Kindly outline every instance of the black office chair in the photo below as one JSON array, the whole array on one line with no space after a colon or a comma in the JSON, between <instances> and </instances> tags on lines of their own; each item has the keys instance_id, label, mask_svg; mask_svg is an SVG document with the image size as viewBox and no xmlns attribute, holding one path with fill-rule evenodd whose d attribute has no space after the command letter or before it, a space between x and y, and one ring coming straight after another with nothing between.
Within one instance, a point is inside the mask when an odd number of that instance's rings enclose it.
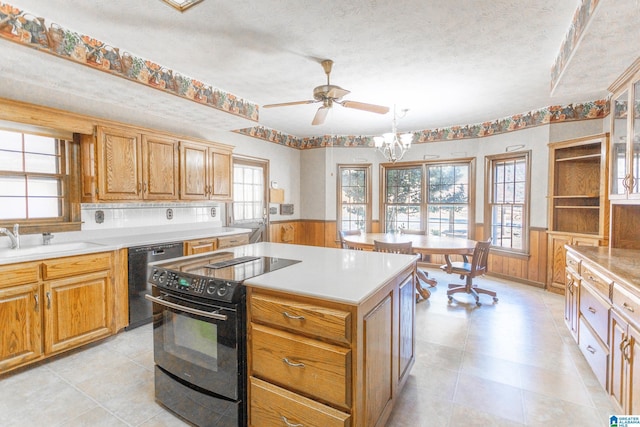
<instances>
[{"instance_id":1,"label":"black office chair","mask_svg":"<svg viewBox=\"0 0 640 427\"><path fill-rule=\"evenodd\" d=\"M466 279L464 285L456 284L449 284L447 294L449 302L451 302L455 293L465 292L474 296L477 305L480 307L479 294L486 294L492 297L494 302L498 302L497 293L494 291L481 288L473 284L473 278L484 275L487 271L488 257L491 243L491 239L485 241L477 242L473 253L471 262L466 261L458 262L453 262L441 266L440 268L450 274L457 274Z\"/></svg>"}]
</instances>

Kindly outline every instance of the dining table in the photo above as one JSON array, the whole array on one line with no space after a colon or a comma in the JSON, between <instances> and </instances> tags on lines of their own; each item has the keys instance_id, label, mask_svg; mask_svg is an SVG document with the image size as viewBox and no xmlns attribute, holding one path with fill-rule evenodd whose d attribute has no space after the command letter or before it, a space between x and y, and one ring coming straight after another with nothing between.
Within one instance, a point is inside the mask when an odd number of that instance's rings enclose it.
<instances>
[{"instance_id":1,"label":"dining table","mask_svg":"<svg viewBox=\"0 0 640 427\"><path fill-rule=\"evenodd\" d=\"M349 248L359 250L374 250L375 241L379 241L387 243L405 243L409 241L412 243L412 252L416 254L425 255L443 255L447 265L451 267L450 255L456 255L469 256L474 252L477 241L458 237L438 236L422 234L382 233L359 233L361 234L347 235L344 236L344 241ZM419 279L416 285L416 289L421 298L425 300L429 298L431 292L421 286L420 280L433 287L437 285L437 280L428 277L427 273L418 269L417 274Z\"/></svg>"}]
</instances>

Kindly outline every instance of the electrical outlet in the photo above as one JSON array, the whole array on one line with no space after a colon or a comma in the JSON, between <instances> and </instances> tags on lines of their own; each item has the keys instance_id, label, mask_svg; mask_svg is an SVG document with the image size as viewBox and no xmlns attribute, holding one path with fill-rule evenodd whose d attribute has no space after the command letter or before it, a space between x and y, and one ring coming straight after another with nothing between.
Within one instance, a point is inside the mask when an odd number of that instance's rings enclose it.
<instances>
[{"instance_id":1,"label":"electrical outlet","mask_svg":"<svg viewBox=\"0 0 640 427\"><path fill-rule=\"evenodd\" d=\"M211 216L212 217L216 217L217 211L216 213L216 208L214 207L212 207L210 212Z\"/></svg>"},{"instance_id":2,"label":"electrical outlet","mask_svg":"<svg viewBox=\"0 0 640 427\"><path fill-rule=\"evenodd\" d=\"M173 219L173 210L170 208L169 207L166 211L166 218L169 220Z\"/></svg>"},{"instance_id":3,"label":"electrical outlet","mask_svg":"<svg viewBox=\"0 0 640 427\"><path fill-rule=\"evenodd\" d=\"M104 221L104 211L100 210L97 210L95 213L95 222L99 224L103 223Z\"/></svg>"}]
</instances>

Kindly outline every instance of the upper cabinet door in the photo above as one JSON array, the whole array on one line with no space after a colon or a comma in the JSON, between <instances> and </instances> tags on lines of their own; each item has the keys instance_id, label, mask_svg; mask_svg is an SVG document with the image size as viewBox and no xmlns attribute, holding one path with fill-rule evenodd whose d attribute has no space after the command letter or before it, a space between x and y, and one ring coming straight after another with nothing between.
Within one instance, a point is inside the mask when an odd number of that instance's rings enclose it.
<instances>
[{"instance_id":1,"label":"upper cabinet door","mask_svg":"<svg viewBox=\"0 0 640 427\"><path fill-rule=\"evenodd\" d=\"M98 171L97 175L99 192L99 198L103 200L135 200L141 198L143 189L141 173L141 135L127 130L97 127L97 139Z\"/></svg>"},{"instance_id":2,"label":"upper cabinet door","mask_svg":"<svg viewBox=\"0 0 640 427\"><path fill-rule=\"evenodd\" d=\"M211 149L211 156L210 156L212 168L212 191L211 198L218 200L232 200L232 187L231 183L232 169L232 158L231 153L215 149Z\"/></svg>"},{"instance_id":3,"label":"upper cabinet door","mask_svg":"<svg viewBox=\"0 0 640 427\"><path fill-rule=\"evenodd\" d=\"M610 168L611 178L610 199L640 199L640 61L637 62L628 70L613 84L611 89L613 93L611 109L611 132L612 138L611 143Z\"/></svg>"},{"instance_id":4,"label":"upper cabinet door","mask_svg":"<svg viewBox=\"0 0 640 427\"><path fill-rule=\"evenodd\" d=\"M210 189L209 188L208 159L208 146L201 144L180 141L180 199L185 200L204 200L209 198Z\"/></svg>"},{"instance_id":5,"label":"upper cabinet door","mask_svg":"<svg viewBox=\"0 0 640 427\"><path fill-rule=\"evenodd\" d=\"M143 159L143 198L151 200L178 200L178 186L179 180L178 173L179 169L178 150L177 140L147 135L142 135Z\"/></svg>"}]
</instances>

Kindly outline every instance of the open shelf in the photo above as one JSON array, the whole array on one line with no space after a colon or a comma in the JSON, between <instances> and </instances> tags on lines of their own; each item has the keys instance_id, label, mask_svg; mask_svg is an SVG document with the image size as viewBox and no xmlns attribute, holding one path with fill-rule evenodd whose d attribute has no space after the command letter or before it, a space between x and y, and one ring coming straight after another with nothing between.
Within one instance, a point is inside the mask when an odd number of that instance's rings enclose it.
<instances>
[{"instance_id":1,"label":"open shelf","mask_svg":"<svg viewBox=\"0 0 640 427\"><path fill-rule=\"evenodd\" d=\"M599 162L601 157L601 154L597 153L599 154L592 154L577 156L573 157L561 158L555 160L556 162L573 161L590 160L594 160Z\"/></svg>"}]
</instances>

